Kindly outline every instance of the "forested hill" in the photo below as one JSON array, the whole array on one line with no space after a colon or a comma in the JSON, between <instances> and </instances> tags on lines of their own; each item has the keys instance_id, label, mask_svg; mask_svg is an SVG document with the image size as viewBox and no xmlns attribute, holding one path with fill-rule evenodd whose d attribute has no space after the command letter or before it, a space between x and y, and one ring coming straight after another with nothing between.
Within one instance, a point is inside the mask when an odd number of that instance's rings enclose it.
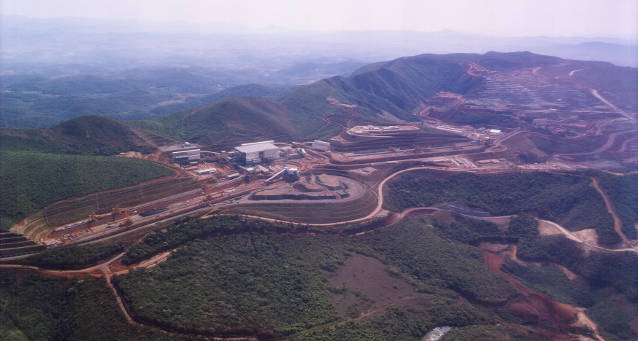
<instances>
[{"instance_id":1,"label":"forested hill","mask_svg":"<svg viewBox=\"0 0 638 341\"><path fill-rule=\"evenodd\" d=\"M88 141L90 154L114 144L113 150L142 150L150 145L147 131L170 138L195 142L214 147L228 147L240 142L259 139L300 140L331 137L339 133L344 126L355 124L392 124L417 120L417 115L432 103L434 95L446 92L463 99L461 103L470 98L472 102L437 118L460 125L458 116L470 116L466 109L480 109L470 121L476 125L486 124L490 115L505 104L518 105L517 96L540 97L545 101L557 99L549 96L571 94L576 90L587 100L599 101L589 94L590 89L596 89L620 108L632 113L638 103L633 95L638 69L618 67L608 63L575 61L525 52L502 53L489 52L485 54L454 54L440 55L426 54L366 65L348 76L335 76L279 93L279 99L274 99L276 92L270 92L268 97L229 97L210 104L144 121L130 121L129 125L138 129L124 127L111 120L95 126L113 127L117 134L84 134L83 123L99 120L95 117L68 121L44 134L55 140L61 132L72 131L71 145L78 141ZM545 85L535 88L534 72L547 69ZM495 124L506 122L513 114L512 110L505 110ZM506 95L493 89L509 90L511 103L498 102ZM554 74L564 74L564 78L549 77ZM252 93L243 89L240 94ZM254 89L257 95L264 90ZM583 69L587 72L571 73ZM125 136L122 140L112 136ZM499 83L495 87L494 76ZM152 135L150 141L159 137Z\"/></svg>"},{"instance_id":2,"label":"forested hill","mask_svg":"<svg viewBox=\"0 0 638 341\"><path fill-rule=\"evenodd\" d=\"M236 98L173 114L153 120L138 123L140 127L173 137L211 144L241 136L270 137L307 138L331 136L339 132L340 125L352 120L361 123L393 123L413 120L413 112L422 101L441 91L466 93L481 83L482 78L467 73L465 64L474 59L486 57L473 54L456 55L421 55L365 66L349 76L336 76L295 88L278 100L247 98ZM256 122L263 122L264 117L277 117L275 121L270 120L254 131L245 128ZM504 53L505 59L521 59ZM184 129L190 126L197 126L196 130ZM231 132L222 134L223 129Z\"/></svg>"},{"instance_id":3,"label":"forested hill","mask_svg":"<svg viewBox=\"0 0 638 341\"><path fill-rule=\"evenodd\" d=\"M150 121L138 122L139 126L169 136L213 145L240 137L250 137L251 132L255 138L273 138L306 139L333 136L347 123L392 123L415 120L415 115L428 99L440 92L449 92L464 95L480 89L485 80L485 71L514 72L521 69L562 63L563 59L526 52L505 53L489 52L485 54L456 54L440 55L426 54L366 65L348 76L336 76L292 89L278 100L247 98L226 99L221 102L177 113ZM255 122L263 122L265 116L279 118L274 121L270 120L255 130L246 129ZM197 126L194 130L186 128L190 126Z\"/></svg>"},{"instance_id":4,"label":"forested hill","mask_svg":"<svg viewBox=\"0 0 638 341\"><path fill-rule=\"evenodd\" d=\"M116 120L101 116L82 116L61 123L51 128L27 129L0 129L0 150L25 151L33 151L51 153L87 154L96 155L111 155L128 151L137 151L145 153L149 153L155 150L157 145L165 143L166 139L151 133L134 129Z\"/></svg>"}]
</instances>

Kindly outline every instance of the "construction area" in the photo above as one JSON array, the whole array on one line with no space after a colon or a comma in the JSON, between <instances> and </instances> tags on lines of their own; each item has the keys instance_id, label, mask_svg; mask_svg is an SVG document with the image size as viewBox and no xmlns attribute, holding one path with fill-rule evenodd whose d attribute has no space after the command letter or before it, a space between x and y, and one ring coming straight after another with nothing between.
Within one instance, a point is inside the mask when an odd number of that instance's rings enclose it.
<instances>
[{"instance_id":1,"label":"construction area","mask_svg":"<svg viewBox=\"0 0 638 341\"><path fill-rule=\"evenodd\" d=\"M185 215L203 214L212 210L252 213L304 223L317 223L353 219L373 213L371 217L383 213L375 210L377 195L373 188L387 171L401 165L426 164L439 168L492 171L518 166L507 160L500 142L517 132L499 132L463 127L458 128L430 123L394 126L356 126L329 140L282 143L271 140L243 143L228 151L210 150L197 144L183 143L162 147L161 159L176 170L176 176L105 193L99 193L75 201L56 203L27 218L13 230L38 245L53 246L82 243L108 238L139 229L152 227Z\"/></svg>"},{"instance_id":2,"label":"construction area","mask_svg":"<svg viewBox=\"0 0 638 341\"><path fill-rule=\"evenodd\" d=\"M241 202L260 201L264 200L273 201L281 201L285 200L294 201L317 200L336 200L361 197L365 189L361 183L345 177L325 174L313 175L315 174L308 174L300 179L291 181L279 182L262 190L255 191Z\"/></svg>"},{"instance_id":3,"label":"construction area","mask_svg":"<svg viewBox=\"0 0 638 341\"><path fill-rule=\"evenodd\" d=\"M178 217L215 211L254 215L298 223L329 224L335 222L378 218L382 213L376 188L394 171L416 166L452 171L480 172L573 170L595 165L602 156L637 163L638 130L629 128L635 117L611 103L594 89L565 89L552 83L555 77L571 77L566 68L532 69L516 75L489 72L475 67L470 71L484 74L486 81L479 93L465 96L443 91L431 96L415 114L416 122L404 122L391 125L372 124L344 126L339 134L329 139L302 142L282 141L247 141L227 150L213 150L205 146L187 142L160 147L157 159L176 171L175 176L120 189L56 203L28 217L11 230L27 238L33 251L41 247L83 243L162 224ZM329 102L338 107L346 105L329 98ZM587 146L580 144L580 140L589 141ZM123 152L122 157L136 157Z\"/></svg>"}]
</instances>

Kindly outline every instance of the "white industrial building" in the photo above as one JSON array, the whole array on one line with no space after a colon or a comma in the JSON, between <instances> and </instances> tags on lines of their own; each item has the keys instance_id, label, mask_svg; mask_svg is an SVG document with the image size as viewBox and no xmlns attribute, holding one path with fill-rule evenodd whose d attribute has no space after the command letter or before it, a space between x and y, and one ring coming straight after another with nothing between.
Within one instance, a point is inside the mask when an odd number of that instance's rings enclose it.
<instances>
[{"instance_id":1,"label":"white industrial building","mask_svg":"<svg viewBox=\"0 0 638 341\"><path fill-rule=\"evenodd\" d=\"M274 145L274 141L270 140L271 141L266 141L250 143L245 143L238 146L234 149L241 153L243 162L248 165L257 164L261 163L265 161L271 161L280 158L280 151L278 147Z\"/></svg>"},{"instance_id":2,"label":"white industrial building","mask_svg":"<svg viewBox=\"0 0 638 341\"><path fill-rule=\"evenodd\" d=\"M325 151L329 151L330 149L330 143L328 142L323 141L319 140L314 140L312 143L312 148L318 150Z\"/></svg>"},{"instance_id":3,"label":"white industrial building","mask_svg":"<svg viewBox=\"0 0 638 341\"><path fill-rule=\"evenodd\" d=\"M205 169L201 169L196 171L196 174L199 175L204 175L213 174L217 172L217 169L215 168L209 168Z\"/></svg>"}]
</instances>

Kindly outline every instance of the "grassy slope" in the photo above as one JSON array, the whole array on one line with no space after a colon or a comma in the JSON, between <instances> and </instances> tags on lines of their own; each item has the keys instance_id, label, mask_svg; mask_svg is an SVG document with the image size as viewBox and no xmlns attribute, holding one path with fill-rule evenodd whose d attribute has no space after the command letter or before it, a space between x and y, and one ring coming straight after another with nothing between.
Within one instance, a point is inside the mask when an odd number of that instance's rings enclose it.
<instances>
[{"instance_id":1,"label":"grassy slope","mask_svg":"<svg viewBox=\"0 0 638 341\"><path fill-rule=\"evenodd\" d=\"M613 229L613 219L607 211L603 199L591 184L591 180L585 177L544 173L515 173L480 175L465 173L451 175L427 171L417 171L403 174L389 182L385 206L390 209L401 210L411 207L428 206L446 202L461 202L469 206L482 209L494 215L506 215L522 213L532 213L544 219L552 220L573 230L588 228L596 228L600 243L607 245L618 243L620 239Z\"/></svg>"},{"instance_id":2,"label":"grassy slope","mask_svg":"<svg viewBox=\"0 0 638 341\"><path fill-rule=\"evenodd\" d=\"M0 155L0 187L3 193L0 199L0 229L7 229L22 218L53 202L67 198L81 196L91 193L135 184L155 178L171 175L171 171L150 161L108 157L51 154L28 152L2 151Z\"/></svg>"}]
</instances>

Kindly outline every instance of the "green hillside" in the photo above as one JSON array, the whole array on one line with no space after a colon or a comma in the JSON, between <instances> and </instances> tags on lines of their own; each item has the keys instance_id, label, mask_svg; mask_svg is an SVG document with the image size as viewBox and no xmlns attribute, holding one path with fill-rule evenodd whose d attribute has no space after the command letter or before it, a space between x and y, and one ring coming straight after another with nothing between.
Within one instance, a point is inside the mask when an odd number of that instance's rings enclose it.
<instances>
[{"instance_id":1,"label":"green hillside","mask_svg":"<svg viewBox=\"0 0 638 341\"><path fill-rule=\"evenodd\" d=\"M461 58L448 58L432 55L423 55L398 59L393 61L369 65L346 77L341 76L333 77L295 88L277 101L260 98L231 98L192 110L177 113L153 120L134 123L138 127L171 137L212 145L250 139L270 138L281 139L306 139L335 136L347 122L364 123L395 123L400 120L413 121L413 112L422 101L441 91L451 91L464 94L481 83L482 79L466 73L464 63L482 56L468 54Z\"/></svg>"},{"instance_id":2,"label":"green hillside","mask_svg":"<svg viewBox=\"0 0 638 341\"><path fill-rule=\"evenodd\" d=\"M596 191L589 178L580 176L545 173L520 173L486 174L480 175L467 173L449 174L432 171L416 171L399 175L387 183L385 207L397 211L412 207L429 206L439 204L457 202L470 207L480 209L497 216L526 213L534 214L540 218L554 221L573 231L589 228L595 228L598 234L598 241L604 245L613 245L620 242L620 238L613 229L613 221L605 206L603 199Z\"/></svg>"},{"instance_id":3,"label":"green hillside","mask_svg":"<svg viewBox=\"0 0 638 341\"><path fill-rule=\"evenodd\" d=\"M528 52L516 53L491 53L483 54L418 55L364 66L349 76L336 76L295 88L276 101L262 98L231 98L192 110L177 113L148 121L136 122L136 126L168 136L211 145L230 145L230 141L245 141L249 139L271 138L280 139L308 139L335 136L347 123L373 123L387 124L414 120L414 113L424 101L439 92L469 93L480 87L485 78L467 73L469 65L476 62L493 70L508 70L560 62L559 58L537 55Z\"/></svg>"},{"instance_id":4,"label":"green hillside","mask_svg":"<svg viewBox=\"0 0 638 341\"><path fill-rule=\"evenodd\" d=\"M441 237L435 229L419 221L404 221L387 230L379 230L359 238L345 238L335 235L320 234L316 236L296 233L280 233L291 227L267 223L244 221L236 217L217 217L206 220L196 219L184 220L165 231L147 235L141 248L163 245L174 241L170 248L185 244L166 261L153 268L142 270L114 278L127 304L138 319L146 323L184 331L213 331L220 334L262 334L264 339L313 340L420 340L427 331L439 325L488 327L494 324L494 315L488 307L500 306L515 293L507 282L487 271L477 248ZM388 302L369 289L383 283L367 278L367 271L377 271L388 287L387 294L395 298ZM207 235L201 234L193 240L181 239L191 230L211 232ZM348 271L355 271L354 281L335 280ZM377 266L363 269L353 263L366 260ZM377 306L378 312L362 319L354 319Z\"/></svg>"},{"instance_id":5,"label":"green hillside","mask_svg":"<svg viewBox=\"0 0 638 341\"><path fill-rule=\"evenodd\" d=\"M132 150L147 153L154 151L156 143L161 143L163 139L148 133L135 130L116 120L100 116L82 116L61 123L51 128L31 129L0 129L0 150L12 150L33 151L49 153L88 154L97 155L111 155Z\"/></svg>"},{"instance_id":6,"label":"green hillside","mask_svg":"<svg viewBox=\"0 0 638 341\"><path fill-rule=\"evenodd\" d=\"M290 123L288 110L279 103L256 97L227 99L192 110L180 112L168 115L153 121L143 121L132 123L137 127L182 140L195 141L203 144L224 147L251 140L268 139L273 138L287 140L295 136L295 127Z\"/></svg>"},{"instance_id":7,"label":"green hillside","mask_svg":"<svg viewBox=\"0 0 638 341\"><path fill-rule=\"evenodd\" d=\"M80 279L68 279L47 277L34 273L20 275L3 269L0 273L0 340L76 340L81 341L92 340L96 341L121 340L189 340L189 337L167 334L151 328L129 325L121 314L112 293L102 279L88 277Z\"/></svg>"},{"instance_id":8,"label":"green hillside","mask_svg":"<svg viewBox=\"0 0 638 341\"><path fill-rule=\"evenodd\" d=\"M622 223L622 230L629 239L636 239L638 235L635 225L638 224L638 174L630 174L623 176L619 176L606 173L600 173L595 176L597 176L601 186L612 202L615 211Z\"/></svg>"},{"instance_id":9,"label":"green hillside","mask_svg":"<svg viewBox=\"0 0 638 341\"><path fill-rule=\"evenodd\" d=\"M149 161L111 157L54 154L19 151L0 151L0 186L2 193L0 200L0 230L5 230L26 216L55 201L110 189L132 185L155 178L172 175L171 170Z\"/></svg>"}]
</instances>

